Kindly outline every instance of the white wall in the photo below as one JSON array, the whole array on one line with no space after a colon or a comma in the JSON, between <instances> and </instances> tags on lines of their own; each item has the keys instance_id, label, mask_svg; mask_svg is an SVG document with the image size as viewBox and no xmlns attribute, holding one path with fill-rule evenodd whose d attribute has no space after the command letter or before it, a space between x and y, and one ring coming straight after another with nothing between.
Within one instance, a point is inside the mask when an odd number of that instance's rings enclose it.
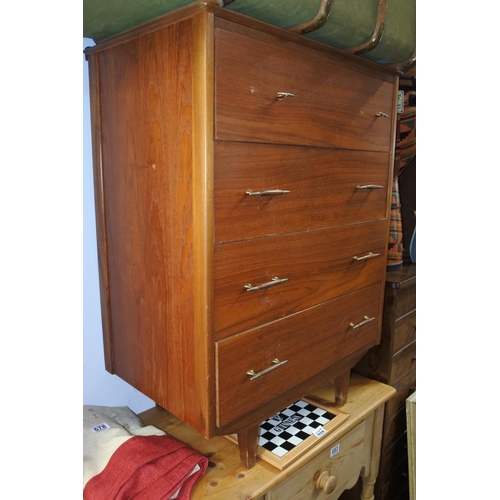
<instances>
[{"instance_id":1,"label":"white wall","mask_svg":"<svg viewBox=\"0 0 500 500\"><path fill-rule=\"evenodd\" d=\"M92 151L90 121L89 86L88 77L88 64L82 54L83 62L83 170L83 311L83 404L110 406L127 406L133 411L138 413L154 406L154 402L115 375L108 373L104 366L104 358L99 290L94 200L92 164ZM84 38L83 48L95 45L91 39Z\"/></svg>"}]
</instances>

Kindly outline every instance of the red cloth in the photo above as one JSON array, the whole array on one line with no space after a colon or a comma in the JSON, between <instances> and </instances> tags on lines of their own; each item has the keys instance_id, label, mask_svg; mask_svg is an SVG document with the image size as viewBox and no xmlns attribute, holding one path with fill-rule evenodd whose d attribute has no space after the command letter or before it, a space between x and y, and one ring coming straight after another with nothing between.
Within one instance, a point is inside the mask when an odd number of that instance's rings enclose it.
<instances>
[{"instance_id":1,"label":"red cloth","mask_svg":"<svg viewBox=\"0 0 500 500\"><path fill-rule=\"evenodd\" d=\"M176 499L181 500L189 500L194 484L205 472L208 466L208 458L199 454L196 450L168 435L133 436L115 450L102 472L91 478L85 486L83 494L84 500L126 500L130 499L145 500L152 500L169 499L180 489ZM201 469L190 475L196 465Z\"/></svg>"}]
</instances>

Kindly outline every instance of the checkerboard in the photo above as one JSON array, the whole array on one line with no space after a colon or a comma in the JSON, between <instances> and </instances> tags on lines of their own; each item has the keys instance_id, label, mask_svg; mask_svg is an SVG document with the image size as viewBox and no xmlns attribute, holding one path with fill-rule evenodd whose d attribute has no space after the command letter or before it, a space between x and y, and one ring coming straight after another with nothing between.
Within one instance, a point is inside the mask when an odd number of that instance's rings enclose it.
<instances>
[{"instance_id":1,"label":"checkerboard","mask_svg":"<svg viewBox=\"0 0 500 500\"><path fill-rule=\"evenodd\" d=\"M303 400L299 400L293 404L269 418L260 425L259 438L258 444L278 457L282 457L305 441L308 438L314 434L319 438L325 432L323 427L334 419L336 415Z\"/></svg>"},{"instance_id":2,"label":"checkerboard","mask_svg":"<svg viewBox=\"0 0 500 500\"><path fill-rule=\"evenodd\" d=\"M261 423L259 430L259 435L257 455L263 460L282 470L292 463L305 452L315 446L321 438L325 437L349 418L349 415L335 407L331 403L324 401L320 402L308 397L295 402ZM238 441L236 433L224 436L237 445Z\"/></svg>"}]
</instances>

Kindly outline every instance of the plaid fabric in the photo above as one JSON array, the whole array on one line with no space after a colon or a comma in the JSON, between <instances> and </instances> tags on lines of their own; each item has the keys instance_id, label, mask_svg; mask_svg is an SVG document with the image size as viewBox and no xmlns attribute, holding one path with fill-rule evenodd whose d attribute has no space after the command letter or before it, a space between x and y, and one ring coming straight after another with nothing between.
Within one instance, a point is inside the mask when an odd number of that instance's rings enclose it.
<instances>
[{"instance_id":1,"label":"plaid fabric","mask_svg":"<svg viewBox=\"0 0 500 500\"><path fill-rule=\"evenodd\" d=\"M394 176L392 189L391 210L388 247L387 266L387 271L399 269L403 263L403 237L400 199L399 194L398 178Z\"/></svg>"}]
</instances>

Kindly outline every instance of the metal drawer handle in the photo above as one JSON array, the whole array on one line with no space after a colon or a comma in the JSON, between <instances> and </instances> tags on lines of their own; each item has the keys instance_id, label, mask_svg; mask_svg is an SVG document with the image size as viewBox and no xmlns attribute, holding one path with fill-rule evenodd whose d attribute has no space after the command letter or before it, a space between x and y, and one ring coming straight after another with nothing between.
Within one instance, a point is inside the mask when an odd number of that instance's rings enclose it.
<instances>
[{"instance_id":1,"label":"metal drawer handle","mask_svg":"<svg viewBox=\"0 0 500 500\"><path fill-rule=\"evenodd\" d=\"M256 191L248 190L247 189L246 194L250 196L270 196L288 194L291 192L289 190L277 189L268 189L270 190Z\"/></svg>"},{"instance_id":2,"label":"metal drawer handle","mask_svg":"<svg viewBox=\"0 0 500 500\"><path fill-rule=\"evenodd\" d=\"M388 119L388 114L387 114L383 112L379 112L374 116L379 117L387 117Z\"/></svg>"},{"instance_id":3,"label":"metal drawer handle","mask_svg":"<svg viewBox=\"0 0 500 500\"><path fill-rule=\"evenodd\" d=\"M364 316L364 321L361 322L357 324L352 323L351 322L349 326L355 329L376 319L374 318L376 317L369 318L368 316Z\"/></svg>"},{"instance_id":4,"label":"metal drawer handle","mask_svg":"<svg viewBox=\"0 0 500 500\"><path fill-rule=\"evenodd\" d=\"M250 380L254 380L278 368L288 362L288 360L286 360L280 361L280 360L276 358L271 362L274 364L269 367L261 371L256 373L254 370L250 370L246 373L251 376Z\"/></svg>"},{"instance_id":5,"label":"metal drawer handle","mask_svg":"<svg viewBox=\"0 0 500 500\"><path fill-rule=\"evenodd\" d=\"M380 256L380 253L375 253L369 252L368 254L361 257L353 256L353 260L360 261L369 259Z\"/></svg>"},{"instance_id":6,"label":"metal drawer handle","mask_svg":"<svg viewBox=\"0 0 500 500\"><path fill-rule=\"evenodd\" d=\"M295 94L286 92L278 92L277 94L277 98L280 99L282 99L288 97L295 97Z\"/></svg>"},{"instance_id":7,"label":"metal drawer handle","mask_svg":"<svg viewBox=\"0 0 500 500\"><path fill-rule=\"evenodd\" d=\"M250 284L246 284L244 288L248 291L255 291L272 287L282 283L288 281L288 278L280 279L278 277L274 277L271 281L263 283L259 285L254 286Z\"/></svg>"},{"instance_id":8,"label":"metal drawer handle","mask_svg":"<svg viewBox=\"0 0 500 500\"><path fill-rule=\"evenodd\" d=\"M356 189L381 189L385 186L379 185L367 184L369 185L358 185L357 184Z\"/></svg>"}]
</instances>

